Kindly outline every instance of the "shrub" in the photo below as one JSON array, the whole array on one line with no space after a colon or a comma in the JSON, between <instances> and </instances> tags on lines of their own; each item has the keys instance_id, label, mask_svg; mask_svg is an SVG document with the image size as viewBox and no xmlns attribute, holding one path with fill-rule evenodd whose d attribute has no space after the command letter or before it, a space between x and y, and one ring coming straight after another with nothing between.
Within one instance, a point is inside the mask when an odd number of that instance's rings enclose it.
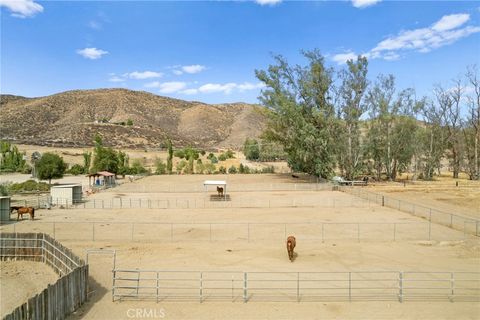
<instances>
[{"instance_id":1,"label":"shrub","mask_svg":"<svg viewBox=\"0 0 480 320\"><path fill-rule=\"evenodd\" d=\"M237 168L233 165L228 169L228 173L232 174L236 174L237 172Z\"/></svg>"},{"instance_id":2,"label":"shrub","mask_svg":"<svg viewBox=\"0 0 480 320\"><path fill-rule=\"evenodd\" d=\"M212 163L208 163L204 165L204 170L207 174L211 174L215 172L216 170L216 166Z\"/></svg>"},{"instance_id":3,"label":"shrub","mask_svg":"<svg viewBox=\"0 0 480 320\"><path fill-rule=\"evenodd\" d=\"M187 165L187 162L185 160L181 160L176 166L177 175L178 174L180 174Z\"/></svg>"},{"instance_id":4,"label":"shrub","mask_svg":"<svg viewBox=\"0 0 480 320\"><path fill-rule=\"evenodd\" d=\"M199 174L203 174L205 169L205 166L201 163L202 162L198 163L198 160L195 168L195 172Z\"/></svg>"},{"instance_id":5,"label":"shrub","mask_svg":"<svg viewBox=\"0 0 480 320\"><path fill-rule=\"evenodd\" d=\"M228 158L226 159L231 159L235 158L234 153L232 150L228 150L225 154L225 156Z\"/></svg>"},{"instance_id":6,"label":"shrub","mask_svg":"<svg viewBox=\"0 0 480 320\"><path fill-rule=\"evenodd\" d=\"M222 174L226 174L227 173L227 169L225 167L221 166L220 167L218 171L218 172Z\"/></svg>"},{"instance_id":7,"label":"shrub","mask_svg":"<svg viewBox=\"0 0 480 320\"><path fill-rule=\"evenodd\" d=\"M214 155L211 159L210 157L211 164L215 164L218 163L218 160Z\"/></svg>"},{"instance_id":8,"label":"shrub","mask_svg":"<svg viewBox=\"0 0 480 320\"><path fill-rule=\"evenodd\" d=\"M244 164L240 164L239 169L239 173L244 174L249 174L250 172L250 168L247 166L242 165Z\"/></svg>"},{"instance_id":9,"label":"shrub","mask_svg":"<svg viewBox=\"0 0 480 320\"><path fill-rule=\"evenodd\" d=\"M139 159L135 159L132 164L129 170L130 174L144 174L148 172L148 170L144 167L142 163Z\"/></svg>"},{"instance_id":10,"label":"shrub","mask_svg":"<svg viewBox=\"0 0 480 320\"><path fill-rule=\"evenodd\" d=\"M174 156L179 158L181 159L185 158L185 153L183 149L179 149L181 150L175 150L174 155Z\"/></svg>"},{"instance_id":11,"label":"shrub","mask_svg":"<svg viewBox=\"0 0 480 320\"><path fill-rule=\"evenodd\" d=\"M201 150L200 153L202 156L205 156L206 152L205 150Z\"/></svg>"},{"instance_id":12,"label":"shrub","mask_svg":"<svg viewBox=\"0 0 480 320\"><path fill-rule=\"evenodd\" d=\"M31 174L32 170L32 167L28 164L26 162L21 170L21 173L26 174Z\"/></svg>"},{"instance_id":13,"label":"shrub","mask_svg":"<svg viewBox=\"0 0 480 320\"><path fill-rule=\"evenodd\" d=\"M78 164L74 164L68 171L68 173L69 173L76 176L84 173L85 171L84 167L83 166Z\"/></svg>"},{"instance_id":14,"label":"shrub","mask_svg":"<svg viewBox=\"0 0 480 320\"><path fill-rule=\"evenodd\" d=\"M132 119L128 119L126 123L128 126L132 126L133 124L133 120Z\"/></svg>"},{"instance_id":15,"label":"shrub","mask_svg":"<svg viewBox=\"0 0 480 320\"><path fill-rule=\"evenodd\" d=\"M243 152L247 160L258 160L260 157L260 149L257 140L247 138L244 143L244 145Z\"/></svg>"},{"instance_id":16,"label":"shrub","mask_svg":"<svg viewBox=\"0 0 480 320\"><path fill-rule=\"evenodd\" d=\"M155 161L155 174L160 175L166 174L167 170L167 165L161 160L163 159L157 158Z\"/></svg>"},{"instance_id":17,"label":"shrub","mask_svg":"<svg viewBox=\"0 0 480 320\"><path fill-rule=\"evenodd\" d=\"M4 182L5 183L0 183L0 196L8 196L9 194L9 186L8 184Z\"/></svg>"},{"instance_id":18,"label":"shrub","mask_svg":"<svg viewBox=\"0 0 480 320\"><path fill-rule=\"evenodd\" d=\"M223 152L218 158L219 161L226 161L227 159L227 157Z\"/></svg>"},{"instance_id":19,"label":"shrub","mask_svg":"<svg viewBox=\"0 0 480 320\"><path fill-rule=\"evenodd\" d=\"M36 190L43 191L49 191L50 187L47 183L43 182L38 183L34 180L27 180L27 181L20 183L16 183L12 184L8 187L8 191L14 193L16 193L24 191L38 191Z\"/></svg>"},{"instance_id":20,"label":"shrub","mask_svg":"<svg viewBox=\"0 0 480 320\"><path fill-rule=\"evenodd\" d=\"M274 168L273 166L269 166L264 168L261 170L261 173L274 173Z\"/></svg>"}]
</instances>

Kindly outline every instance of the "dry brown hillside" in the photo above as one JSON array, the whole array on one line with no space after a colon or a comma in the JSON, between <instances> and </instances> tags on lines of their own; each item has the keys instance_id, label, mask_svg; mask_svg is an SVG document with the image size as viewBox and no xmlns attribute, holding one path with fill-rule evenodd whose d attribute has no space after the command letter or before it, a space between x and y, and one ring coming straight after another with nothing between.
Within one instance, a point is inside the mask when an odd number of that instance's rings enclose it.
<instances>
[{"instance_id":1,"label":"dry brown hillside","mask_svg":"<svg viewBox=\"0 0 480 320\"><path fill-rule=\"evenodd\" d=\"M191 102L164 97L141 91L134 91L123 89L98 89L69 91L49 96L36 98L27 98L2 94L0 106L0 138L28 144L67 146L91 146L94 135L98 132L103 136L105 144L118 147L157 147L169 136L177 146L190 145L208 148L218 147L233 148L241 146L246 137L257 137L264 129L265 119L258 106L242 103L211 105L198 102ZM126 124L130 118L134 123L130 126Z\"/></svg>"}]
</instances>

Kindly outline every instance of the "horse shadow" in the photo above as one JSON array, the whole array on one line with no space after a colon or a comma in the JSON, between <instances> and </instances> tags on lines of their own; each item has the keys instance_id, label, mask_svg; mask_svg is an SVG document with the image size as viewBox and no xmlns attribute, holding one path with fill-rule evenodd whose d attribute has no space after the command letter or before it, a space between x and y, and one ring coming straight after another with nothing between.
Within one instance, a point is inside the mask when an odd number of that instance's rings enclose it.
<instances>
[{"instance_id":1,"label":"horse shadow","mask_svg":"<svg viewBox=\"0 0 480 320\"><path fill-rule=\"evenodd\" d=\"M297 258L298 257L298 253L294 252L293 253L291 262L293 263Z\"/></svg>"}]
</instances>

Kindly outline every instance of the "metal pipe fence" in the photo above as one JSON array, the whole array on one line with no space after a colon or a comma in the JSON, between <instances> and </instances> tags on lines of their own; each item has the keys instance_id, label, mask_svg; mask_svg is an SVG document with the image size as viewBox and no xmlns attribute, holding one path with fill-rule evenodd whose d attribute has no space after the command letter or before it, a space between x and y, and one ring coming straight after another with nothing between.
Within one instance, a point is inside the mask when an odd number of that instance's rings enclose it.
<instances>
[{"instance_id":1,"label":"metal pipe fence","mask_svg":"<svg viewBox=\"0 0 480 320\"><path fill-rule=\"evenodd\" d=\"M269 199L240 197L236 198L232 197L229 201L218 200L212 201L208 197L198 198L145 198L119 197L107 199L92 199L71 203L69 204L65 199L55 198L51 200L52 207L68 209L205 209L228 208L292 208L313 207L336 208L366 208L379 205L363 199L349 198L331 198L310 196L298 197L279 197Z\"/></svg>"},{"instance_id":2,"label":"metal pipe fence","mask_svg":"<svg viewBox=\"0 0 480 320\"><path fill-rule=\"evenodd\" d=\"M365 190L361 188L355 188L342 186L337 190L356 196L369 202L394 209L428 220L429 222L443 225L453 229L459 230L476 236L480 236L480 220L446 212L440 210L401 200Z\"/></svg>"},{"instance_id":3,"label":"metal pipe fence","mask_svg":"<svg viewBox=\"0 0 480 320\"><path fill-rule=\"evenodd\" d=\"M309 191L332 190L332 184L328 183L238 183L236 184L228 185L228 192L260 192L283 191ZM122 186L122 192L158 193L158 192L165 193L194 193L205 192L205 187L200 184L181 184L177 185L173 184L165 185L150 185L126 184Z\"/></svg>"},{"instance_id":4,"label":"metal pipe fence","mask_svg":"<svg viewBox=\"0 0 480 320\"><path fill-rule=\"evenodd\" d=\"M426 241L435 240L442 241L461 240L472 237L470 234L427 222L411 222L345 223L329 222L307 223L303 222L273 223L246 222L242 223L205 223L179 222L169 223L147 222L113 222L109 221L81 222L46 222L25 220L21 223L13 223L0 225L0 232L17 232L34 231L47 233L59 240L112 241L176 241L200 241L219 242L224 241L273 242L284 241L288 235L295 235L298 241L322 242L329 241Z\"/></svg>"},{"instance_id":5,"label":"metal pipe fence","mask_svg":"<svg viewBox=\"0 0 480 320\"><path fill-rule=\"evenodd\" d=\"M412 300L480 301L480 272L452 272L380 271L342 272L246 272L224 271L178 271L127 269L114 269L112 279L112 300L154 300L158 301L178 300L197 301L201 302L222 300L235 302L264 301L363 301L396 300L400 302Z\"/></svg>"}]
</instances>

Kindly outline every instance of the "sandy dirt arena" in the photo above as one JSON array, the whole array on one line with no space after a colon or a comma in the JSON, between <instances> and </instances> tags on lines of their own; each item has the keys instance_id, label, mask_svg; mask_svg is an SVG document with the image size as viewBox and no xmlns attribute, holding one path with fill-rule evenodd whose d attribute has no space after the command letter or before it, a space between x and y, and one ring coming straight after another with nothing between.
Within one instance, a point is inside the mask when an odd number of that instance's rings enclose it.
<instances>
[{"instance_id":1,"label":"sandy dirt arena","mask_svg":"<svg viewBox=\"0 0 480 320\"><path fill-rule=\"evenodd\" d=\"M247 175L195 176L152 176L92 195L87 200L109 201L113 198L132 199L187 199L189 204L186 208L165 209L152 208L70 209L39 210L35 221L24 220L1 226L2 231L37 231L50 233L81 257L85 257L87 249L116 250L116 268L197 271L289 271L293 272L322 271L457 271L480 272L480 243L477 238L441 225L432 224L428 241L428 224L425 219L369 202L348 194L336 191L268 191L268 185L304 183L287 175ZM104 254L90 255L90 298L88 303L69 318L76 319L323 319L480 319L479 302L416 301L308 302L253 302L230 301L220 302L112 301L112 257L106 250ZM188 191L193 185L202 188L204 179L214 180L227 179L228 186L264 186L264 191L230 191L232 202L239 201L256 203L253 207L204 208L190 204L209 199L209 193ZM289 262L284 244L284 234L295 234L297 238L297 257L293 263ZM269 200L272 204L290 203L294 199L310 205L263 207L259 204ZM387 192L379 187L369 187L372 191ZM169 189L173 184L176 191L160 192ZM245 234L249 223L249 235ZM323 223L324 231L318 228Z\"/></svg>"},{"instance_id":2,"label":"sandy dirt arena","mask_svg":"<svg viewBox=\"0 0 480 320\"><path fill-rule=\"evenodd\" d=\"M57 281L58 275L49 267L41 262L25 261L0 261L0 268L1 272L0 281L0 316L2 317L14 310L18 306L23 303L29 298L41 292L46 288L48 284L52 284Z\"/></svg>"}]
</instances>

